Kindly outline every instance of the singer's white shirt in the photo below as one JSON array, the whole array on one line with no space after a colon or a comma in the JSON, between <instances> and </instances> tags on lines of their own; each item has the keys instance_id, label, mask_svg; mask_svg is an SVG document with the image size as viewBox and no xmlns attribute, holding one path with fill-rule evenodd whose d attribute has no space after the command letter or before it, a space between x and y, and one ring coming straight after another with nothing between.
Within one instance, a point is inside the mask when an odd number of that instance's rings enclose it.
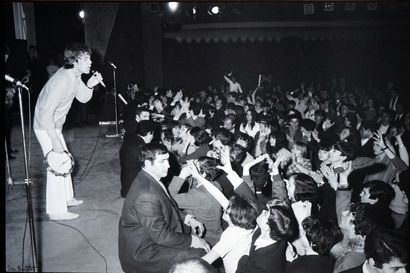
<instances>
[{"instance_id":1,"label":"singer's white shirt","mask_svg":"<svg viewBox=\"0 0 410 273\"><path fill-rule=\"evenodd\" d=\"M91 98L93 93L93 89L89 89L82 80L80 76L75 77L74 69L70 69L60 68L47 82L43 88L38 98L35 108L33 126L34 129L46 130L49 129L62 129L74 98L83 103L88 102Z\"/></svg>"}]
</instances>

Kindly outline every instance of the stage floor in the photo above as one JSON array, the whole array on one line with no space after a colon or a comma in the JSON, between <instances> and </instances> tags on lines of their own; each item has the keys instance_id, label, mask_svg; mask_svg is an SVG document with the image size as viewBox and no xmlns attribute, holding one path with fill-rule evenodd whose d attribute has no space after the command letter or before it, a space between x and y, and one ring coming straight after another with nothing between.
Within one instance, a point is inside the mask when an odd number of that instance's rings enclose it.
<instances>
[{"instance_id":1,"label":"stage floor","mask_svg":"<svg viewBox=\"0 0 410 273\"><path fill-rule=\"evenodd\" d=\"M76 166L72 175L76 199L83 199L85 203L78 207L70 208L68 210L80 214L79 218L69 221L50 221L45 215L45 177L46 173L42 162L43 154L33 133L31 137L30 176L32 180L32 189L35 229L38 260L41 272L122 272L118 257L118 247L117 243L118 229L118 223L124 199L120 198L120 168L118 152L122 142L121 138L107 138L106 134L114 134L114 126L87 125L62 130L68 146L75 159ZM6 213L5 218L6 241L5 248L6 252L5 269L10 272L28 270L33 268L29 226L25 226L28 220L27 209L26 186L17 184L9 186L6 175L5 192ZM11 175L14 184L25 179L22 140L20 126L12 129L12 146L19 150L16 159L10 161Z\"/></svg>"}]
</instances>

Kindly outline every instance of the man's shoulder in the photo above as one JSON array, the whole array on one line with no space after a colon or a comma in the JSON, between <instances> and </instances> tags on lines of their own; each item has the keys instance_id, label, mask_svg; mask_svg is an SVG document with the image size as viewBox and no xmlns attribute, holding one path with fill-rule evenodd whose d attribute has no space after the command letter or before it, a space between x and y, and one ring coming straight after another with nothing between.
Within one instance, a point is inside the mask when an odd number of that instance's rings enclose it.
<instances>
[{"instance_id":1,"label":"man's shoulder","mask_svg":"<svg viewBox=\"0 0 410 273\"><path fill-rule=\"evenodd\" d=\"M361 265L356 267L340 272L343 273L363 273L363 265Z\"/></svg>"}]
</instances>

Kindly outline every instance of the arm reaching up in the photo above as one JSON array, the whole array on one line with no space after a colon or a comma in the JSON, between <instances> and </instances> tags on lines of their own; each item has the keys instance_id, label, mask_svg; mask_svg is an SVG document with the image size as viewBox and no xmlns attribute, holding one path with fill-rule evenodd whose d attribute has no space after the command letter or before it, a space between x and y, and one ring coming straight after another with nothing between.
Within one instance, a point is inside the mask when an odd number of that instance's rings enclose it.
<instances>
[{"instance_id":1,"label":"arm reaching up","mask_svg":"<svg viewBox=\"0 0 410 273\"><path fill-rule=\"evenodd\" d=\"M200 174L198 170L193 161L187 161L188 167L189 167L193 177L201 184L205 187L205 188L221 205L223 209L226 209L229 203L228 199L225 196L220 190L205 178Z\"/></svg>"}]
</instances>

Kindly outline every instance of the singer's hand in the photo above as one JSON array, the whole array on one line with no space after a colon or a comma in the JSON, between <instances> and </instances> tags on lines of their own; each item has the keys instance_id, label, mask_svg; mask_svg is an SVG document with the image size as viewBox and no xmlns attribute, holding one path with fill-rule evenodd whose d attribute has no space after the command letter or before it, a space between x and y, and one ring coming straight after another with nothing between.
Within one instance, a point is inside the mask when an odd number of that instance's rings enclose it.
<instances>
[{"instance_id":1,"label":"singer's hand","mask_svg":"<svg viewBox=\"0 0 410 273\"><path fill-rule=\"evenodd\" d=\"M99 84L99 83L103 82L103 78L101 74L102 73L100 73L96 71L94 71L92 76L91 76L87 82L87 86L90 88L92 88Z\"/></svg>"}]
</instances>

